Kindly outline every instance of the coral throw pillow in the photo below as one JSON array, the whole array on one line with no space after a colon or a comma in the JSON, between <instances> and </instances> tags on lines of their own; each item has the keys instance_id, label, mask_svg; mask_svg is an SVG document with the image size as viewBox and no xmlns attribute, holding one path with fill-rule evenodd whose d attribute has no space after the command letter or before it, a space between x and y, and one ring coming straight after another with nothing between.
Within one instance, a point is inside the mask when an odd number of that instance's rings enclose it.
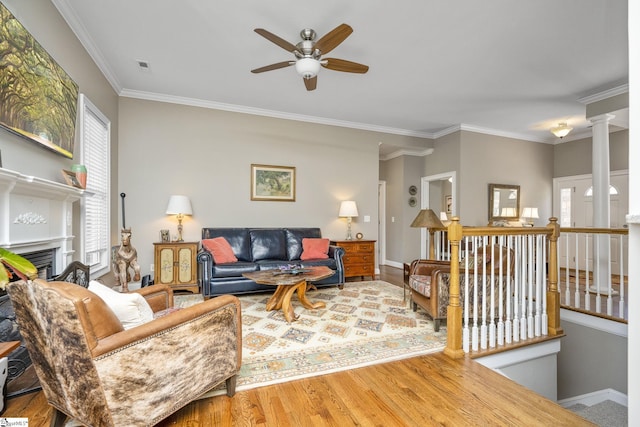
<instances>
[{"instance_id":1,"label":"coral throw pillow","mask_svg":"<svg viewBox=\"0 0 640 427\"><path fill-rule=\"evenodd\" d=\"M324 259L328 258L329 239L317 238L303 238L302 241L303 251L300 258L301 260L320 259Z\"/></svg>"},{"instance_id":2,"label":"coral throw pillow","mask_svg":"<svg viewBox=\"0 0 640 427\"><path fill-rule=\"evenodd\" d=\"M218 264L226 263L237 262L238 260L233 251L230 244L228 242L224 237L219 237L211 239L204 239L202 242L203 247L212 254L215 263Z\"/></svg>"}]
</instances>

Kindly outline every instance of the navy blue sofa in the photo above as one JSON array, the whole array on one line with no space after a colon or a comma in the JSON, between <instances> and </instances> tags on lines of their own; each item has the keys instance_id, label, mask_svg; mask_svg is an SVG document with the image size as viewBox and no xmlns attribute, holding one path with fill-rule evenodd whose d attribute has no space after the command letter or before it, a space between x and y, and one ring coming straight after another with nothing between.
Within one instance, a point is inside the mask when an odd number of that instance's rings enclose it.
<instances>
[{"instance_id":1,"label":"navy blue sofa","mask_svg":"<svg viewBox=\"0 0 640 427\"><path fill-rule=\"evenodd\" d=\"M243 273L277 268L282 265L299 264L304 267L315 266L327 266L336 272L328 278L312 283L318 287L337 285L342 287L344 283L343 248L330 245L327 259L300 260L303 238L322 238L320 228L202 228L202 240L223 237L229 242L238 261L230 263L216 264L210 252L201 248L197 254L199 285L204 298L227 294L235 295L259 292L273 292L274 288L258 284L242 276Z\"/></svg>"}]
</instances>

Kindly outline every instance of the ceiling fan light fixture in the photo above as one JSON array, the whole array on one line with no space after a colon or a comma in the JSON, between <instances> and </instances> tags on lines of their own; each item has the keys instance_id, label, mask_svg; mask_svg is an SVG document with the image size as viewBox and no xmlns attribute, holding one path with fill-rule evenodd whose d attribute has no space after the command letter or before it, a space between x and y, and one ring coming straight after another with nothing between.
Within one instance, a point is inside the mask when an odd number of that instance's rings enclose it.
<instances>
[{"instance_id":1,"label":"ceiling fan light fixture","mask_svg":"<svg viewBox=\"0 0 640 427\"><path fill-rule=\"evenodd\" d=\"M566 122L560 122L557 127L551 128L551 133L555 135L557 137L561 139L567 135L569 134L569 133L573 128L569 126Z\"/></svg>"},{"instance_id":2,"label":"ceiling fan light fixture","mask_svg":"<svg viewBox=\"0 0 640 427\"><path fill-rule=\"evenodd\" d=\"M309 58L305 58L297 59L295 66L297 73L302 77L306 79L310 79L314 77L318 74L321 64L317 59Z\"/></svg>"}]
</instances>

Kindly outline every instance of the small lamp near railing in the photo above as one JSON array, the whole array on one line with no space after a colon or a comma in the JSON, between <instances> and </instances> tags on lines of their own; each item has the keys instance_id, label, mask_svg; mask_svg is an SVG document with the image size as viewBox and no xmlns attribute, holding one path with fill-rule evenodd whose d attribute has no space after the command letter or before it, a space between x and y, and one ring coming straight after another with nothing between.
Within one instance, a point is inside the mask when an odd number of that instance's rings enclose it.
<instances>
[{"instance_id":1,"label":"small lamp near railing","mask_svg":"<svg viewBox=\"0 0 640 427\"><path fill-rule=\"evenodd\" d=\"M182 234L183 229L182 222L184 215L192 215L192 209L190 200L187 196L181 195L171 195L166 211L166 215L177 215L178 225L178 233L176 241L179 242L184 242Z\"/></svg>"},{"instance_id":2,"label":"small lamp near railing","mask_svg":"<svg viewBox=\"0 0 640 427\"><path fill-rule=\"evenodd\" d=\"M342 201L340 206L339 213L339 217L347 217L347 233L346 240L352 240L351 228L352 218L354 217L358 217L358 213L357 206L355 201Z\"/></svg>"},{"instance_id":3,"label":"small lamp near railing","mask_svg":"<svg viewBox=\"0 0 640 427\"><path fill-rule=\"evenodd\" d=\"M432 209L422 209L413 221L410 226L415 227L421 228L423 227L428 229L429 235L429 259L435 259L435 248L434 237L435 229L441 229L446 227L444 225Z\"/></svg>"},{"instance_id":4,"label":"small lamp near railing","mask_svg":"<svg viewBox=\"0 0 640 427\"><path fill-rule=\"evenodd\" d=\"M537 207L526 207L524 208L523 208L521 217L523 218L523 225L531 227L535 226L534 225L534 219L538 219L539 218L538 209Z\"/></svg>"}]
</instances>

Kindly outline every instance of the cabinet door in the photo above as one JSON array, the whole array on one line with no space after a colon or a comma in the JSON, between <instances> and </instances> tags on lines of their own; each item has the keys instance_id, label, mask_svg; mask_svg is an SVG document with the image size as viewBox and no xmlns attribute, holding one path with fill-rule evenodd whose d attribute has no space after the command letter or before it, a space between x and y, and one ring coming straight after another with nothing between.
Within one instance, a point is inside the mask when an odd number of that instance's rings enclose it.
<instances>
[{"instance_id":1,"label":"cabinet door","mask_svg":"<svg viewBox=\"0 0 640 427\"><path fill-rule=\"evenodd\" d=\"M174 249L171 247L164 247L160 249L159 259L160 261L160 283L164 284L168 284L173 283L174 279Z\"/></svg>"},{"instance_id":2,"label":"cabinet door","mask_svg":"<svg viewBox=\"0 0 640 427\"><path fill-rule=\"evenodd\" d=\"M177 283L183 284L186 283L194 283L194 266L192 262L193 256L193 249L189 247L178 248L178 263L179 267L178 272Z\"/></svg>"}]
</instances>

